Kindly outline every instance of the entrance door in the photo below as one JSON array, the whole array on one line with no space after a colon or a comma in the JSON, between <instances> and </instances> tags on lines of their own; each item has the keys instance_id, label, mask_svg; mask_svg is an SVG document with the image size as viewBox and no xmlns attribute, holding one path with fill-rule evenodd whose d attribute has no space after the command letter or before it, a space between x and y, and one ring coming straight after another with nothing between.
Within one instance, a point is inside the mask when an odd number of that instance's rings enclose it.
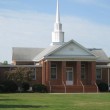
<instances>
[{"instance_id":1,"label":"entrance door","mask_svg":"<svg viewBox=\"0 0 110 110\"><path fill-rule=\"evenodd\" d=\"M71 67L67 67L66 70L66 85L73 85L73 68Z\"/></svg>"}]
</instances>

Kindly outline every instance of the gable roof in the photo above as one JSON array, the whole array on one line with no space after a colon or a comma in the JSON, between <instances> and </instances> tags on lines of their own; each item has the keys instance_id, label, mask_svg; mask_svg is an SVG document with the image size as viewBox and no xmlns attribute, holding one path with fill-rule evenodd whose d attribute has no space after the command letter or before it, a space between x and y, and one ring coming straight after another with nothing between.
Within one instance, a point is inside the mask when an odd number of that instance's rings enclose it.
<instances>
[{"instance_id":1,"label":"gable roof","mask_svg":"<svg viewBox=\"0 0 110 110\"><path fill-rule=\"evenodd\" d=\"M38 61L42 59L47 55L55 50L61 46L62 45L52 45L54 46L49 46L49 47L45 49L40 53L32 60L37 61Z\"/></svg>"},{"instance_id":2,"label":"gable roof","mask_svg":"<svg viewBox=\"0 0 110 110\"><path fill-rule=\"evenodd\" d=\"M37 60L38 61L44 58L68 58L66 59L73 58L78 58L76 59L82 58L87 59L85 58L92 59L96 59L96 56L87 49L75 41L73 40L68 41L70 42L65 43L62 45L57 45L51 46L43 51L37 56L36 56L34 60ZM82 51L86 53L87 54L75 54L75 51L73 56L70 52L68 55L63 53L60 55L56 54L58 55L55 55L56 52L61 51L61 49L65 49L69 44L72 44L70 43L77 45L77 47L79 47Z\"/></svg>"},{"instance_id":3,"label":"gable roof","mask_svg":"<svg viewBox=\"0 0 110 110\"><path fill-rule=\"evenodd\" d=\"M102 49L90 48L92 49L87 49L89 50L94 54L97 56L97 62L110 62L110 60L106 54Z\"/></svg>"},{"instance_id":4,"label":"gable roof","mask_svg":"<svg viewBox=\"0 0 110 110\"><path fill-rule=\"evenodd\" d=\"M53 59L53 58L61 60L62 59L70 60L68 59L76 60L74 59L79 60L83 60L81 59L89 60L87 59L96 60L98 62L110 62L109 58L108 57L105 52L101 49L96 49L94 48L88 49L84 47L75 41L73 40L69 40L71 41L67 42L62 45L57 45L49 46L49 47L45 49L46 48L24 48L14 47L13 50L12 60L19 61L39 61L45 58L46 59ZM71 50L70 52L68 48L69 45L75 47L73 46L76 45L79 49L79 51L74 51L74 48L73 49L73 53L72 50L70 49ZM66 52L65 53L66 49L65 51L66 48L68 51ZM79 54L77 53L80 52ZM75 44L73 45L71 44Z\"/></svg>"},{"instance_id":5,"label":"gable roof","mask_svg":"<svg viewBox=\"0 0 110 110\"><path fill-rule=\"evenodd\" d=\"M73 43L79 47L87 53L88 53L88 55L96 56L92 53L86 48L81 45L77 42L73 40L70 40L70 41L64 44L58 48L51 52L46 55L48 56L62 49L63 48L64 48L71 43ZM76 54L76 55L80 55L78 54L80 53Z\"/></svg>"},{"instance_id":6,"label":"gable roof","mask_svg":"<svg viewBox=\"0 0 110 110\"><path fill-rule=\"evenodd\" d=\"M12 51L13 51L12 60L15 61L13 60L18 61L33 61L34 57L38 55L38 54L44 50L44 48L24 48L14 47Z\"/></svg>"}]
</instances>

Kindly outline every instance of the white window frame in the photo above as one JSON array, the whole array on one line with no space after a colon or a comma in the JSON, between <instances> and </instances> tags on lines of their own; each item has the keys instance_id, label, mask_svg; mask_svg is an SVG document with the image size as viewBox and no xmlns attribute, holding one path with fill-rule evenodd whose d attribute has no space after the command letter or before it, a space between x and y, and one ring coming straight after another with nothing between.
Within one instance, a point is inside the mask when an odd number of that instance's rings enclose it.
<instances>
[{"instance_id":1,"label":"white window frame","mask_svg":"<svg viewBox=\"0 0 110 110\"><path fill-rule=\"evenodd\" d=\"M102 80L102 68L97 68L96 71L96 80ZM101 74L100 72L101 77L99 79L97 76L97 70L101 70Z\"/></svg>"},{"instance_id":2,"label":"white window frame","mask_svg":"<svg viewBox=\"0 0 110 110\"><path fill-rule=\"evenodd\" d=\"M73 77L73 67L66 67L66 69L66 73L69 72L67 71L72 72L72 82L74 78ZM67 70L67 69L71 69L69 70ZM67 78L67 74L66 75Z\"/></svg>"},{"instance_id":3,"label":"white window frame","mask_svg":"<svg viewBox=\"0 0 110 110\"><path fill-rule=\"evenodd\" d=\"M51 80L56 80L57 78L57 64L51 64L51 69L56 69L55 77L56 76L55 78L52 78L52 71L51 74ZM52 67L52 65L55 65L55 67Z\"/></svg>"},{"instance_id":4,"label":"white window frame","mask_svg":"<svg viewBox=\"0 0 110 110\"><path fill-rule=\"evenodd\" d=\"M82 80L86 79L86 68L85 64L81 64L81 78ZM84 69L84 78L82 78L82 69Z\"/></svg>"}]
</instances>

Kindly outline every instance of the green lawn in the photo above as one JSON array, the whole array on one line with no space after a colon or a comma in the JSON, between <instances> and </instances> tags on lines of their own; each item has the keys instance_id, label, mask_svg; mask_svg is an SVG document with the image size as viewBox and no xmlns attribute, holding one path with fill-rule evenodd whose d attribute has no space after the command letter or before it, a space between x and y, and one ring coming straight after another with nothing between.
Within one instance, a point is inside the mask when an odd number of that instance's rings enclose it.
<instances>
[{"instance_id":1,"label":"green lawn","mask_svg":"<svg viewBox=\"0 0 110 110\"><path fill-rule=\"evenodd\" d=\"M110 94L46 94L30 93L26 94L20 93L21 94L16 93L18 94L0 94L0 110L110 110Z\"/></svg>"}]
</instances>

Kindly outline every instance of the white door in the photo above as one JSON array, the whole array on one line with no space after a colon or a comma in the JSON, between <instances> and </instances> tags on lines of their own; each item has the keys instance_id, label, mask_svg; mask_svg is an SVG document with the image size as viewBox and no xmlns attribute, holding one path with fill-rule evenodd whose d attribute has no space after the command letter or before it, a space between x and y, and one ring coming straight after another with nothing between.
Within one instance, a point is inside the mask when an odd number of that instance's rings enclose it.
<instances>
[{"instance_id":1,"label":"white door","mask_svg":"<svg viewBox=\"0 0 110 110\"><path fill-rule=\"evenodd\" d=\"M66 85L73 85L73 68L71 67L67 67L66 70Z\"/></svg>"}]
</instances>

